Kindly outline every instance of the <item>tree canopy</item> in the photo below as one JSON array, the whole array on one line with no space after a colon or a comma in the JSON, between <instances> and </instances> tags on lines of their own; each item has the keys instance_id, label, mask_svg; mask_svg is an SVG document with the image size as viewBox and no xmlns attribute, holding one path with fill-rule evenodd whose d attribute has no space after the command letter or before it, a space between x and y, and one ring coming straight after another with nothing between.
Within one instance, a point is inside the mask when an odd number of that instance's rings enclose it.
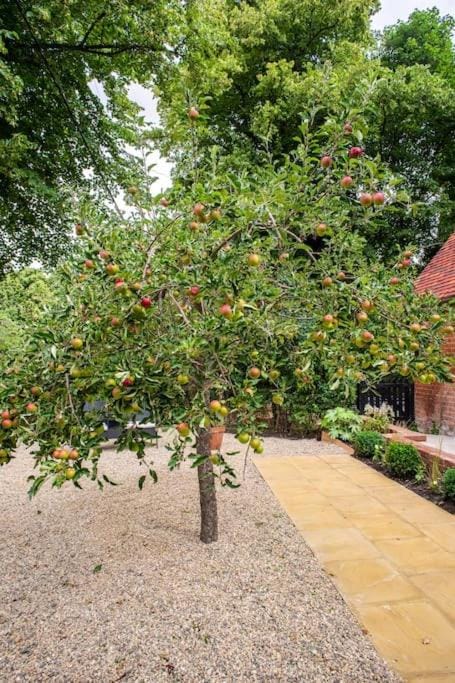
<instances>
[{"instance_id":1,"label":"tree canopy","mask_svg":"<svg viewBox=\"0 0 455 683\"><path fill-rule=\"evenodd\" d=\"M377 5L370 2L341 3L259 2L252 6L248 3L210 2L191 3L187 11L188 33L181 59L162 70L158 89L163 123L162 149L186 166L187 156L182 152L181 131L186 125L181 111L191 104L197 104L206 123L201 153L231 155L233 165L240 155L254 164L289 153L299 144L294 135L306 111L313 110L316 114L312 119L315 130L328 115L343 119L352 109L361 112L365 119L370 155L379 153L392 169L406 178L410 195L417 201L413 215L397 210L388 227L369 236L370 248L382 258L397 246L412 242L420 247L422 262L431 256L453 229L454 211L454 143L455 135L454 48L450 37L454 22L433 10L413 13L408 21L387 29L375 48L368 22Z\"/></svg>"},{"instance_id":2,"label":"tree canopy","mask_svg":"<svg viewBox=\"0 0 455 683\"><path fill-rule=\"evenodd\" d=\"M1 0L0 5L0 74L2 93L0 100L0 273L38 258L47 265L52 264L68 247L75 194L110 202L121 188L128 187L142 171L141 162L131 152L131 148L146 145L146 139L139 108L127 97L127 86L132 81L148 81L157 69L177 27L178 3L171 0L161 0L151 3L146 0L117 0L101 4L97 0L66 2L55 0ZM106 103L98 93L102 87L106 96Z\"/></svg>"},{"instance_id":3,"label":"tree canopy","mask_svg":"<svg viewBox=\"0 0 455 683\"><path fill-rule=\"evenodd\" d=\"M19 439L33 446L38 474L30 478L32 495L48 480L58 488L71 481L79 487L90 477L103 487L107 480L98 469L106 417L114 418L122 428L116 447L133 451L145 467L139 486L149 477L157 480L144 432L129 423L144 409L161 428L176 427L176 438L170 446L169 468L174 469L188 456L199 475L202 516L201 538L207 543L217 539L214 475L225 485L235 486L234 454L211 453L210 430L231 418L240 443L260 454L261 411L271 403L285 408L304 403L324 369L332 391L340 390L347 399L360 380L373 382L393 371L426 383L450 378L449 360L440 352L444 336L453 332L446 308L433 297L414 294L410 249L397 254L391 269L368 256L357 227L387 223L389 212L401 205L400 182L380 160L369 157L361 146L363 122L352 112L348 124L328 118L314 133L310 114L295 133L299 140L294 153L278 164L272 161L253 170L247 165L241 171L216 162L203 168L190 166L188 176L176 181L171 195L127 224L94 216L78 227L80 244L59 272L65 289L51 313L52 325L45 321L24 347L25 363L13 363L0 381L2 420L0 429L1 463L10 461ZM189 135L197 150L199 131L197 110L190 110Z\"/></svg>"},{"instance_id":4,"label":"tree canopy","mask_svg":"<svg viewBox=\"0 0 455 683\"><path fill-rule=\"evenodd\" d=\"M393 170L406 178L410 194L417 200L412 217L398 209L391 220L392 230L383 229L368 237L371 250L381 257L397 246L412 242L419 246L423 263L451 232L454 219L454 75L453 18L441 16L436 9L414 12L409 19L387 28L374 44L370 19L380 4L375 0L257 0L196 0L183 4L175 0L116 0L103 6L95 0L63 3L57 0L0 2L0 75L3 93L0 103L0 218L1 222L0 273L37 259L52 266L70 245L70 228L81 199L89 199L109 208L120 190L149 184L144 163L134 150L156 144L186 172L190 157L193 164L221 155L235 165L247 160L253 165L281 159L298 145L295 135L305 113L312 109L314 130L329 116L344 119L348 111L360 110L365 119L370 155L380 154ZM160 101L161 127L153 131L145 125L140 110L127 96L128 85L135 80L155 89ZM186 136L186 109L197 105L203 122L198 137L199 157Z\"/></svg>"}]
</instances>

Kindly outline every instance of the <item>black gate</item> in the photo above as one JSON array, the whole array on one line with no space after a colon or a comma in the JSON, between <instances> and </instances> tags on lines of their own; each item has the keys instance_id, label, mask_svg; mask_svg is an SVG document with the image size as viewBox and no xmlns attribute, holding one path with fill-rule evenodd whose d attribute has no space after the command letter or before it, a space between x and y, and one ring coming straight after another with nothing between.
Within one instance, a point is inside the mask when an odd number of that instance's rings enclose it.
<instances>
[{"instance_id":1,"label":"black gate","mask_svg":"<svg viewBox=\"0 0 455 683\"><path fill-rule=\"evenodd\" d=\"M414 421L414 384L404 377L398 376L390 376L383 380L373 388L369 388L364 384L359 385L357 391L357 407L360 413L364 412L366 405L371 405L378 408L383 403L387 403L393 411L395 420L408 423Z\"/></svg>"}]
</instances>

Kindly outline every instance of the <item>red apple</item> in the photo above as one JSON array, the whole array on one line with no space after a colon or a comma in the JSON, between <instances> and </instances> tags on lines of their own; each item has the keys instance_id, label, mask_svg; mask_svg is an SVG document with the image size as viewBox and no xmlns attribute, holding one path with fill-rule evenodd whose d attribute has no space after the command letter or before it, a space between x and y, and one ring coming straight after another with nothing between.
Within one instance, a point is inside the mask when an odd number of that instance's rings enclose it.
<instances>
[{"instance_id":1,"label":"red apple","mask_svg":"<svg viewBox=\"0 0 455 683\"><path fill-rule=\"evenodd\" d=\"M140 303L143 308L150 308L152 305L152 299L150 298L151 297L145 296L141 298Z\"/></svg>"},{"instance_id":2,"label":"red apple","mask_svg":"<svg viewBox=\"0 0 455 683\"><path fill-rule=\"evenodd\" d=\"M222 407L220 401L216 400L212 400L210 403L210 410L213 412L219 412L219 411L221 408Z\"/></svg>"},{"instance_id":3,"label":"red apple","mask_svg":"<svg viewBox=\"0 0 455 683\"><path fill-rule=\"evenodd\" d=\"M374 339L374 335L370 332L367 330L365 330L361 335L363 340L367 342L369 342L373 340Z\"/></svg>"},{"instance_id":4,"label":"red apple","mask_svg":"<svg viewBox=\"0 0 455 683\"><path fill-rule=\"evenodd\" d=\"M192 285L188 290L188 294L191 296L197 296L200 292L200 287L197 285Z\"/></svg>"},{"instance_id":5,"label":"red apple","mask_svg":"<svg viewBox=\"0 0 455 683\"><path fill-rule=\"evenodd\" d=\"M383 192L379 191L376 192L372 194L373 202L375 205L383 205L385 201L385 196Z\"/></svg>"},{"instance_id":6,"label":"red apple","mask_svg":"<svg viewBox=\"0 0 455 683\"><path fill-rule=\"evenodd\" d=\"M365 311L369 311L373 309L373 303L369 300L363 300L361 303L361 308Z\"/></svg>"},{"instance_id":7,"label":"red apple","mask_svg":"<svg viewBox=\"0 0 455 683\"><path fill-rule=\"evenodd\" d=\"M2 427L5 429L10 429L13 425L13 424L12 420L6 418L2 420Z\"/></svg>"},{"instance_id":8,"label":"red apple","mask_svg":"<svg viewBox=\"0 0 455 683\"><path fill-rule=\"evenodd\" d=\"M122 385L127 388L133 386L134 384L134 378L130 377L126 377L122 382Z\"/></svg>"},{"instance_id":9,"label":"red apple","mask_svg":"<svg viewBox=\"0 0 455 683\"><path fill-rule=\"evenodd\" d=\"M332 166L333 162L332 157L328 155L323 155L320 161L321 166L324 168L328 168Z\"/></svg>"},{"instance_id":10,"label":"red apple","mask_svg":"<svg viewBox=\"0 0 455 683\"><path fill-rule=\"evenodd\" d=\"M28 402L26 406L26 411L30 413L34 413L37 412L38 408L38 407L35 403L31 402Z\"/></svg>"},{"instance_id":11,"label":"red apple","mask_svg":"<svg viewBox=\"0 0 455 683\"><path fill-rule=\"evenodd\" d=\"M193 213L194 215L199 217L203 215L204 209L205 208L203 204L200 202L199 202L195 204L193 208Z\"/></svg>"},{"instance_id":12,"label":"red apple","mask_svg":"<svg viewBox=\"0 0 455 683\"><path fill-rule=\"evenodd\" d=\"M353 185L353 181L354 182L352 177L348 175L347 175L343 177L340 182L341 186L346 189L351 187Z\"/></svg>"},{"instance_id":13,"label":"red apple","mask_svg":"<svg viewBox=\"0 0 455 683\"><path fill-rule=\"evenodd\" d=\"M117 274L119 270L119 266L117 264L113 263L108 263L110 264L107 264L105 269L108 274L111 275L115 275Z\"/></svg>"},{"instance_id":14,"label":"red apple","mask_svg":"<svg viewBox=\"0 0 455 683\"><path fill-rule=\"evenodd\" d=\"M176 425L176 429L180 435L180 436L185 437L186 437L190 434L190 430L189 425L185 422L183 422Z\"/></svg>"},{"instance_id":15,"label":"red apple","mask_svg":"<svg viewBox=\"0 0 455 683\"><path fill-rule=\"evenodd\" d=\"M405 268L410 266L411 264L411 259L409 258L404 258L401 262L402 267L404 267Z\"/></svg>"},{"instance_id":16,"label":"red apple","mask_svg":"<svg viewBox=\"0 0 455 683\"><path fill-rule=\"evenodd\" d=\"M198 110L196 107L192 106L188 111L187 113L190 120L196 120L199 116L200 115Z\"/></svg>"},{"instance_id":17,"label":"red apple","mask_svg":"<svg viewBox=\"0 0 455 683\"><path fill-rule=\"evenodd\" d=\"M119 327L122 323L121 319L118 317L115 316L111 318L111 323L110 323L112 327Z\"/></svg>"},{"instance_id":18,"label":"red apple","mask_svg":"<svg viewBox=\"0 0 455 683\"><path fill-rule=\"evenodd\" d=\"M396 276L390 277L389 284L394 285L398 285L400 283L400 279Z\"/></svg>"},{"instance_id":19,"label":"red apple","mask_svg":"<svg viewBox=\"0 0 455 683\"><path fill-rule=\"evenodd\" d=\"M365 311L361 311L356 314L356 317L359 322L366 322L368 319L368 315Z\"/></svg>"},{"instance_id":20,"label":"red apple","mask_svg":"<svg viewBox=\"0 0 455 683\"><path fill-rule=\"evenodd\" d=\"M225 317L228 318L232 317L232 309L230 305L228 304L222 304L219 309L220 314Z\"/></svg>"},{"instance_id":21,"label":"red apple","mask_svg":"<svg viewBox=\"0 0 455 683\"><path fill-rule=\"evenodd\" d=\"M322 286L324 287L328 287L332 285L333 283L333 281L331 277L327 276L322 280Z\"/></svg>"},{"instance_id":22,"label":"red apple","mask_svg":"<svg viewBox=\"0 0 455 683\"><path fill-rule=\"evenodd\" d=\"M8 410L3 410L1 414L2 419L9 419L10 417L10 411Z\"/></svg>"},{"instance_id":23,"label":"red apple","mask_svg":"<svg viewBox=\"0 0 455 683\"><path fill-rule=\"evenodd\" d=\"M93 269L95 265L92 259L87 259L84 261L84 265L86 269Z\"/></svg>"},{"instance_id":24,"label":"red apple","mask_svg":"<svg viewBox=\"0 0 455 683\"><path fill-rule=\"evenodd\" d=\"M328 324L332 324L334 321L334 316L330 314L326 314L323 318L324 323Z\"/></svg>"},{"instance_id":25,"label":"red apple","mask_svg":"<svg viewBox=\"0 0 455 683\"><path fill-rule=\"evenodd\" d=\"M255 367L251 367L248 372L249 377L253 379L258 379L261 375L261 371L259 368Z\"/></svg>"},{"instance_id":26,"label":"red apple","mask_svg":"<svg viewBox=\"0 0 455 683\"><path fill-rule=\"evenodd\" d=\"M348 154L349 158L357 158L363 155L364 152L362 148L357 146L352 146L349 150Z\"/></svg>"},{"instance_id":27,"label":"red apple","mask_svg":"<svg viewBox=\"0 0 455 683\"><path fill-rule=\"evenodd\" d=\"M371 194L369 193L361 193L360 196L359 200L361 205L365 207L370 207L373 202L373 198Z\"/></svg>"},{"instance_id":28,"label":"red apple","mask_svg":"<svg viewBox=\"0 0 455 683\"><path fill-rule=\"evenodd\" d=\"M98 254L101 259L105 260L109 258L110 257L110 253L107 250L101 249Z\"/></svg>"}]
</instances>

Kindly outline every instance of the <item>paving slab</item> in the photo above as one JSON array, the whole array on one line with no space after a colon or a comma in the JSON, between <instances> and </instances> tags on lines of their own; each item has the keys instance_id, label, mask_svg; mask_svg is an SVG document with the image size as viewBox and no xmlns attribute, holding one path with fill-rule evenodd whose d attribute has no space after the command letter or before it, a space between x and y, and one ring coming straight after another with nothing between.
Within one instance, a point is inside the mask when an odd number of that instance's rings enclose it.
<instances>
[{"instance_id":1,"label":"paving slab","mask_svg":"<svg viewBox=\"0 0 455 683\"><path fill-rule=\"evenodd\" d=\"M455 518L447 512L345 453L324 453L319 450L316 455L295 456L254 459L255 464L279 501L371 637L379 652L408 683L455 683Z\"/></svg>"}]
</instances>

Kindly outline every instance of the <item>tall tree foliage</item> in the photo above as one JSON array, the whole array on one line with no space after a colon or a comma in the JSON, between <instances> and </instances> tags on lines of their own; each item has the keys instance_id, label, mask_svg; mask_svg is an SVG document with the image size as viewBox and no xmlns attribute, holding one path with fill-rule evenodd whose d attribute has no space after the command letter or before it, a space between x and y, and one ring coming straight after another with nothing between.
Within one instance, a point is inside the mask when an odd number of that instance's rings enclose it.
<instances>
[{"instance_id":1,"label":"tall tree foliage","mask_svg":"<svg viewBox=\"0 0 455 683\"><path fill-rule=\"evenodd\" d=\"M73 192L112 202L118 189L130 186L142 169L125 145L140 146L144 141L140 109L127 98L128 82L149 79L157 70L178 23L178 2L171 0L158 0L152 3L147 0L115 0L101 4L98 0L73 0L67 3L56 0L0 0L0 80L2 93L0 107L0 273L36 258L51 265L67 247ZM107 98L104 104L98 93L102 87ZM94 89L91 85L95 80L99 85Z\"/></svg>"},{"instance_id":2,"label":"tall tree foliage","mask_svg":"<svg viewBox=\"0 0 455 683\"><path fill-rule=\"evenodd\" d=\"M312 109L315 129L329 116L344 117L351 110L363 113L368 131L368 152L373 156L378 153L407 180L410 192L417 201L412 215L398 208L388 227L382 226L369 236L370 249L385 257L397 244L416 243L427 259L451 229L453 222L455 103L453 84L454 52L450 37L453 22L434 11L414 13L409 20L387 30L376 51L370 34L370 16L378 8L374 2L324 3L260 0L256 3L232 3L227 0L200 0L189 5L187 12L187 36L179 62L169 64L159 89L163 119L162 148L185 167L193 149L182 150L180 130L185 126L183 107L197 104L206 123L201 150L206 156L231 154L233 164L247 155L254 164L278 158L296 148L295 131L302 119L302 113Z\"/></svg>"}]
</instances>

